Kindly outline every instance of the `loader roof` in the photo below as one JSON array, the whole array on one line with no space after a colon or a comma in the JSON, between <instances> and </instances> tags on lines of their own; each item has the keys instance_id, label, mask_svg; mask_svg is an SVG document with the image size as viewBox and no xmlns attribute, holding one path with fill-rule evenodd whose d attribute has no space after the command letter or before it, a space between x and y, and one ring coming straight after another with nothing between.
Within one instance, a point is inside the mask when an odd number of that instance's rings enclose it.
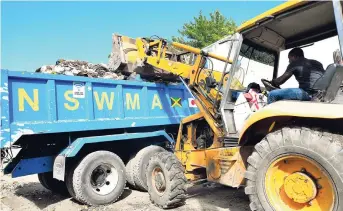
<instances>
[{"instance_id":1,"label":"loader roof","mask_svg":"<svg viewBox=\"0 0 343 211\"><path fill-rule=\"evenodd\" d=\"M292 0L284 3L269 10L242 24L237 30L238 32L242 33L245 38L255 43L266 47L272 50L277 51L311 43L336 35L337 33L332 3L331 1L321 1L317 2L309 1L296 1Z\"/></svg>"}]
</instances>

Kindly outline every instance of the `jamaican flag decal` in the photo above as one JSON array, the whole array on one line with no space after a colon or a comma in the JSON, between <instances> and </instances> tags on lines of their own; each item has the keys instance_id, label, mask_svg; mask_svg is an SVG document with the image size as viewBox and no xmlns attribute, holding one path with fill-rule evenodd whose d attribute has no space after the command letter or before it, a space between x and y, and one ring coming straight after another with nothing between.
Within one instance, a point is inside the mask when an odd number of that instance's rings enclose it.
<instances>
[{"instance_id":1,"label":"jamaican flag decal","mask_svg":"<svg viewBox=\"0 0 343 211\"><path fill-rule=\"evenodd\" d=\"M182 107L182 105L181 98L179 97L171 97L171 106L174 107Z\"/></svg>"}]
</instances>

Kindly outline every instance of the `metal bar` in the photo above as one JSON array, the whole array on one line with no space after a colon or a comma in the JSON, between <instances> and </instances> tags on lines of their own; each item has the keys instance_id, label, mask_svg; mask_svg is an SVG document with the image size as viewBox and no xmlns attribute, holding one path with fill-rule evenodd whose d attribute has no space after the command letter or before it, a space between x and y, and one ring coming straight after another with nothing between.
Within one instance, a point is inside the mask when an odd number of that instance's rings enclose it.
<instances>
[{"instance_id":1,"label":"metal bar","mask_svg":"<svg viewBox=\"0 0 343 211\"><path fill-rule=\"evenodd\" d=\"M233 63L231 66L230 71L229 80L228 78L227 84L223 92L223 97L221 102L220 109L221 114L224 124L224 129L227 134L226 135L230 136L237 133L234 120L233 111L233 107L232 98L231 94L232 94L231 88L231 84L233 80L233 77L234 73L237 63L240 52L241 47L243 40L242 34L236 33L235 36L238 36L238 40L235 50L236 52L234 56Z\"/></svg>"},{"instance_id":2,"label":"metal bar","mask_svg":"<svg viewBox=\"0 0 343 211\"><path fill-rule=\"evenodd\" d=\"M225 40L220 41L219 44L222 44L229 41L239 41L235 39L232 39L231 37Z\"/></svg>"},{"instance_id":3,"label":"metal bar","mask_svg":"<svg viewBox=\"0 0 343 211\"><path fill-rule=\"evenodd\" d=\"M184 85L190 94L195 100L196 98L193 94L191 90L189 88L187 84L183 79L182 77L179 77L181 81Z\"/></svg>"},{"instance_id":4,"label":"metal bar","mask_svg":"<svg viewBox=\"0 0 343 211\"><path fill-rule=\"evenodd\" d=\"M230 59L231 54L233 46L234 41L233 40L230 44L229 51L228 50L227 60L225 63L221 78L219 85L217 94L215 99L213 107L214 106L217 110L218 106L217 104L220 91L220 90L223 86L223 84L227 67L228 66L228 62L227 61L231 60Z\"/></svg>"},{"instance_id":5,"label":"metal bar","mask_svg":"<svg viewBox=\"0 0 343 211\"><path fill-rule=\"evenodd\" d=\"M231 87L231 83L234 76L234 71L236 67L239 54L240 54L240 50L243 38L242 39L242 35L238 34L237 34L240 38L238 42L237 41L238 45L236 47L238 48L234 50L236 51L236 53L234 57L234 63L231 65L229 73L230 71L230 74L227 83L226 89L224 91L224 95L223 99L221 103L222 104L221 108L222 107L228 102L231 102L231 90L230 92Z\"/></svg>"},{"instance_id":6,"label":"metal bar","mask_svg":"<svg viewBox=\"0 0 343 211\"><path fill-rule=\"evenodd\" d=\"M341 53L342 58L343 56L343 51L342 53L343 47L343 21L342 6L340 1L338 0L333 0L333 6L335 19L338 35L340 45Z\"/></svg>"},{"instance_id":7,"label":"metal bar","mask_svg":"<svg viewBox=\"0 0 343 211\"><path fill-rule=\"evenodd\" d=\"M212 53L208 53L201 50L202 49L195 48L190 46L175 42L174 42L171 44L175 47L180 48L186 51L191 52L195 54L201 55L204 54L204 55L221 61L226 62L227 60L226 58ZM228 62L231 63L233 62L229 60Z\"/></svg>"},{"instance_id":8,"label":"metal bar","mask_svg":"<svg viewBox=\"0 0 343 211\"><path fill-rule=\"evenodd\" d=\"M273 72L273 79L276 78L277 78L278 74L279 65L279 61L280 53L278 52L279 53L275 53L275 60Z\"/></svg>"}]
</instances>

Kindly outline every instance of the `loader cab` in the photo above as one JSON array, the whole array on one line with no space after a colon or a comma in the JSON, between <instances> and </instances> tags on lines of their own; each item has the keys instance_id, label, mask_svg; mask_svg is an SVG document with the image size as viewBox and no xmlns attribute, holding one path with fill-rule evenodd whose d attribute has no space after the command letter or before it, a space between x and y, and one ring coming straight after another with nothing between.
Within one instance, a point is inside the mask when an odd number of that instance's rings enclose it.
<instances>
[{"instance_id":1,"label":"loader cab","mask_svg":"<svg viewBox=\"0 0 343 211\"><path fill-rule=\"evenodd\" d=\"M337 36L339 42L332 49L342 49L343 41L342 2L338 1L289 1L278 6L246 22L239 27L231 42L239 42L239 36L242 42L237 44L238 48L234 51L232 57L233 61L230 78L239 77L245 87L252 82L259 83L264 90L268 84L262 83L261 79L270 80L279 76L284 71L286 67L280 67L280 55L287 50L297 47L303 48L306 47L311 48L310 44L333 37ZM343 67L337 63L327 68L323 77L319 79L317 87L322 93L319 99L315 100L319 102L334 102L342 82L343 78ZM227 133L235 133L236 128L232 129L233 121L234 101L231 96L235 90L229 82L225 87L230 87L223 93L223 102L221 102L221 111ZM328 54L332 57L333 51L321 51L318 58L308 58L315 59L321 62L321 54Z\"/></svg>"},{"instance_id":2,"label":"loader cab","mask_svg":"<svg viewBox=\"0 0 343 211\"><path fill-rule=\"evenodd\" d=\"M249 64L244 67L251 74L245 76L249 79L243 83L246 84L252 82L250 78L257 78L259 84L261 77L269 80L282 74L286 67L280 65L280 53L296 47L312 49L310 45L319 41L334 37L338 35L336 22L340 25L342 20L336 20L334 11L333 2L329 1L311 2L310 1L300 2L291 1L283 4L276 8L272 11L268 11L257 17L251 20L246 22L238 28L238 32L243 35L243 43L240 52L241 59L249 60ZM325 49L321 49L321 54L325 54L332 58L333 49L339 49L339 45L337 42L337 46ZM322 59L323 55L318 54L317 58L308 58L315 59L322 63ZM337 10L341 9L336 6ZM341 1L337 5L341 5Z\"/></svg>"},{"instance_id":3,"label":"loader cab","mask_svg":"<svg viewBox=\"0 0 343 211\"><path fill-rule=\"evenodd\" d=\"M297 2L293 1L284 3L272 11L268 11L257 17L251 20L246 22L238 28L238 32L243 35L243 43L240 51L240 55L243 60L249 60L248 72L255 76L267 77L269 80L278 76L283 72L285 67L280 65L280 54L288 50L296 47L305 48L312 48L310 45L316 42L338 35L333 5L332 1L310 2ZM332 51L323 49L321 53L328 55L332 58ZM315 59L323 63L320 53L317 58L308 58ZM332 47L332 49L338 49L339 45ZM261 52L253 52L258 48ZM244 84L251 82L249 79ZM247 65L243 64L246 70ZM258 71L263 73L257 74ZM320 20L318 17L320 14Z\"/></svg>"}]
</instances>

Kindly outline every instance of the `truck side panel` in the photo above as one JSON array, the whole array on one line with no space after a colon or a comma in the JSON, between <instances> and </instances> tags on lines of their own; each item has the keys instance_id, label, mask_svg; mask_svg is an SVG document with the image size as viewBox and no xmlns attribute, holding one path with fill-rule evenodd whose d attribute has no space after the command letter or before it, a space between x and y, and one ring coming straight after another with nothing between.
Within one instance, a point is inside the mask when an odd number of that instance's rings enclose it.
<instances>
[{"instance_id":1,"label":"truck side panel","mask_svg":"<svg viewBox=\"0 0 343 211\"><path fill-rule=\"evenodd\" d=\"M48 133L69 132L91 130L100 130L116 128L139 127L162 125L178 124L182 118L198 112L197 108L191 108L188 104L188 100L191 96L183 85L168 85L145 82L116 80L96 79L83 77L67 76L1 70L2 81L1 90L8 90L8 100L2 100L2 134L7 131L10 132L12 142L14 142L23 135L27 134ZM1 147L8 146L9 141L9 137L2 136ZM9 87L5 87L5 81L7 81ZM4 120L8 120L8 125ZM8 113L5 112L8 107Z\"/></svg>"}]
</instances>

